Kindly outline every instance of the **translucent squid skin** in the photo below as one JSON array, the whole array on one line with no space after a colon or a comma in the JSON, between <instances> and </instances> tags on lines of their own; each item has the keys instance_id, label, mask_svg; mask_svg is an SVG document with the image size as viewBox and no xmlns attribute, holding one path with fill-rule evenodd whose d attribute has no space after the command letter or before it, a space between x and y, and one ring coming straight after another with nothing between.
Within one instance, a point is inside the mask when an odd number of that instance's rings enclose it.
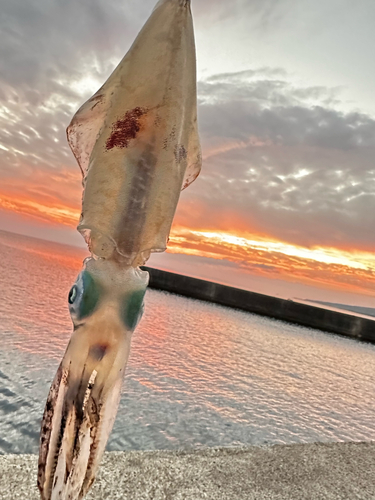
<instances>
[{"instance_id":1,"label":"translucent squid skin","mask_svg":"<svg viewBox=\"0 0 375 500\"><path fill-rule=\"evenodd\" d=\"M82 171L83 185L82 214L78 229L86 239L92 258L86 259L83 270L69 293L69 305L74 331L49 393L42 421L39 458L38 485L42 500L78 500L84 497L92 484L116 416L124 374L130 350L131 338L143 312L143 300L148 282L148 274L138 268L149 259L151 252L165 251L181 189L187 187L198 175L202 166L197 124L196 65L193 27L189 0L160 0L127 54L100 90L78 110L67 129L68 141Z\"/></svg>"},{"instance_id":2,"label":"translucent squid skin","mask_svg":"<svg viewBox=\"0 0 375 500\"><path fill-rule=\"evenodd\" d=\"M98 257L111 258L115 251L122 256L124 264L144 263L152 252L165 251L181 188L185 188L198 176L201 166L201 156L197 125L196 69L194 35L189 1L173 0L160 1L127 54L101 89L79 109L68 128L68 140L83 172L84 186L82 217L78 229L84 236L92 252Z\"/></svg>"}]
</instances>

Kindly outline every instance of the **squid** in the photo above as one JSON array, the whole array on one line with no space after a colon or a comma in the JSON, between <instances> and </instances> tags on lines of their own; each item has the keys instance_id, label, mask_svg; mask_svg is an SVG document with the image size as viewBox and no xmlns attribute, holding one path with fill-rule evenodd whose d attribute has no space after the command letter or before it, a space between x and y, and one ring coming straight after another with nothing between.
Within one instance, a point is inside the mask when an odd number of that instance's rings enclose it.
<instances>
[{"instance_id":1,"label":"squid","mask_svg":"<svg viewBox=\"0 0 375 500\"><path fill-rule=\"evenodd\" d=\"M78 227L92 255L84 261L83 268L68 296L69 308L73 324L73 333L48 395L41 427L38 475L38 486L42 500L76 500L84 497L92 485L116 416L124 374L130 350L132 334L141 319L149 276L141 268L153 252L161 252L166 249L171 227L181 191L194 181L201 169L201 154L197 123L196 60L190 0L160 0L124 58L101 88L77 111L67 129L68 142L82 172L83 180L82 212Z\"/></svg>"}]
</instances>

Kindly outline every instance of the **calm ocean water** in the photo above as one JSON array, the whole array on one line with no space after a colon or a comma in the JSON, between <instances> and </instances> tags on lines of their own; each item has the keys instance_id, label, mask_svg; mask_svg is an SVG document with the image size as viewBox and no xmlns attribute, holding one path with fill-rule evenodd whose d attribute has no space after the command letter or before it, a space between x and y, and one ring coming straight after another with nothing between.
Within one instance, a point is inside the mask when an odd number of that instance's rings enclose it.
<instances>
[{"instance_id":1,"label":"calm ocean water","mask_svg":"<svg viewBox=\"0 0 375 500\"><path fill-rule=\"evenodd\" d=\"M375 440L375 376L375 346L223 307L184 298L175 295L149 290L147 294L145 315L133 338L132 354L128 366L118 418L108 446L109 450L152 449L170 449L209 446L235 446L253 444ZM80 268L84 253L76 249L0 232L0 453L37 453L39 425L49 387L70 336L71 325L66 302L68 292Z\"/></svg>"}]
</instances>

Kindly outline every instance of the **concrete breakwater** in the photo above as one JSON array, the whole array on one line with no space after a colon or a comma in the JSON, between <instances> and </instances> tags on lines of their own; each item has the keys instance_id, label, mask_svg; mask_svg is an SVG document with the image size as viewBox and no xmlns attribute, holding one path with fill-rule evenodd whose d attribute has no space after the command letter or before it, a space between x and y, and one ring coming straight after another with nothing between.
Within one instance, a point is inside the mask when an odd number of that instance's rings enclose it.
<instances>
[{"instance_id":1,"label":"concrete breakwater","mask_svg":"<svg viewBox=\"0 0 375 500\"><path fill-rule=\"evenodd\" d=\"M188 297L236 308L249 312L258 314L342 335L375 343L375 321L370 319L323 308L257 293L220 284L148 267L144 267L150 274L150 287L156 289L170 292Z\"/></svg>"}]
</instances>

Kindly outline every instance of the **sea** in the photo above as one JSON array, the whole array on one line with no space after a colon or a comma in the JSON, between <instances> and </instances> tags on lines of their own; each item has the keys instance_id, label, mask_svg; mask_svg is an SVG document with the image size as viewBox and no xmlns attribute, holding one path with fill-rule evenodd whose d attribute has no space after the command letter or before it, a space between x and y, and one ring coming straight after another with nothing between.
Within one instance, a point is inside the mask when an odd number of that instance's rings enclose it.
<instances>
[{"instance_id":1,"label":"sea","mask_svg":"<svg viewBox=\"0 0 375 500\"><path fill-rule=\"evenodd\" d=\"M165 450L209 447L375 440L375 346L370 344L264 317L155 290L147 290L145 314L133 337L131 355L127 368L121 401L116 422L108 444L107 450ZM0 454L37 453L41 418L50 384L67 345L72 329L67 304L67 295L81 267L86 252L79 249L0 231Z\"/></svg>"}]
</instances>

